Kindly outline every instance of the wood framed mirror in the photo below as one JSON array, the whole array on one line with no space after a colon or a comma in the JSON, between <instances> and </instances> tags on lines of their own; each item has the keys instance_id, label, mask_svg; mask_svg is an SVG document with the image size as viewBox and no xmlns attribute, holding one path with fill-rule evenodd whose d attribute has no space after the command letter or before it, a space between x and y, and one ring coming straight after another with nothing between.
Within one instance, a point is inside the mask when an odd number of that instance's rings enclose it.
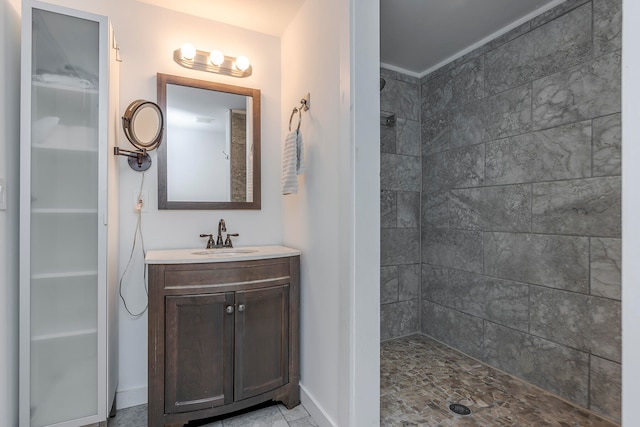
<instances>
[{"instance_id":1,"label":"wood framed mirror","mask_svg":"<svg viewBox=\"0 0 640 427\"><path fill-rule=\"evenodd\" d=\"M158 102L165 116L164 141L158 149L158 209L214 210L231 209L261 209L260 102L260 90L158 73L157 78Z\"/></svg>"}]
</instances>

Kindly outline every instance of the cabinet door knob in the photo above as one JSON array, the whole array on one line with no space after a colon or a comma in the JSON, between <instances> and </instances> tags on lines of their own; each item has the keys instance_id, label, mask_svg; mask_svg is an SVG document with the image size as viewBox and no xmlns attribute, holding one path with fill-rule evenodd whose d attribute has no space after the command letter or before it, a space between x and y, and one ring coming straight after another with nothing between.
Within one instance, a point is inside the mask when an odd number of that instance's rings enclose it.
<instances>
[{"instance_id":1,"label":"cabinet door knob","mask_svg":"<svg viewBox=\"0 0 640 427\"><path fill-rule=\"evenodd\" d=\"M244 304L239 304L238 307L238 311L240 312L244 312L246 307L245 306Z\"/></svg>"},{"instance_id":2,"label":"cabinet door knob","mask_svg":"<svg viewBox=\"0 0 640 427\"><path fill-rule=\"evenodd\" d=\"M234 312L234 307L232 305L228 305L226 308L226 313L229 314L233 314Z\"/></svg>"}]
</instances>

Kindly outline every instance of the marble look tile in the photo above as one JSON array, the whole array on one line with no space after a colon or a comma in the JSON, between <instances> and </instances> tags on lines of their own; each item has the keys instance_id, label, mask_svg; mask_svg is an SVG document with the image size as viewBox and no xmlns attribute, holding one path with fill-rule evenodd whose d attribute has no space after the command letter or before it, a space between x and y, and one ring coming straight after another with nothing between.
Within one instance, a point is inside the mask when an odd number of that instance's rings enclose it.
<instances>
[{"instance_id":1,"label":"marble look tile","mask_svg":"<svg viewBox=\"0 0 640 427\"><path fill-rule=\"evenodd\" d=\"M395 127L397 131L397 153L400 154L416 156L421 156L421 143L420 139L421 135L420 122L415 120L398 119Z\"/></svg>"},{"instance_id":2,"label":"marble look tile","mask_svg":"<svg viewBox=\"0 0 640 427\"><path fill-rule=\"evenodd\" d=\"M533 126L537 129L542 129L605 115L621 112L621 59L619 51L598 58L588 63L574 67L540 79L533 82Z\"/></svg>"},{"instance_id":3,"label":"marble look tile","mask_svg":"<svg viewBox=\"0 0 640 427\"><path fill-rule=\"evenodd\" d=\"M607 53L621 49L622 41L622 0L593 0L594 22L593 21L594 33L594 56L598 56Z\"/></svg>"},{"instance_id":4,"label":"marble look tile","mask_svg":"<svg viewBox=\"0 0 640 427\"><path fill-rule=\"evenodd\" d=\"M381 305L380 319L381 323L380 329L381 340L385 340L415 333L419 330L418 319L418 300L411 300L409 301L403 301L395 303Z\"/></svg>"},{"instance_id":5,"label":"marble look tile","mask_svg":"<svg viewBox=\"0 0 640 427\"><path fill-rule=\"evenodd\" d=\"M488 53L492 50L497 48L504 44L521 36L525 34L531 30L531 25L530 21L528 21L511 30L506 33L499 36L490 41L485 45L486 51Z\"/></svg>"},{"instance_id":6,"label":"marble look tile","mask_svg":"<svg viewBox=\"0 0 640 427\"><path fill-rule=\"evenodd\" d=\"M593 119L593 176L621 175L621 114L615 114L609 116Z\"/></svg>"},{"instance_id":7,"label":"marble look tile","mask_svg":"<svg viewBox=\"0 0 640 427\"><path fill-rule=\"evenodd\" d=\"M380 77L387 79L393 79L397 80L398 78L398 72L381 67L380 68Z\"/></svg>"},{"instance_id":8,"label":"marble look tile","mask_svg":"<svg viewBox=\"0 0 640 427\"><path fill-rule=\"evenodd\" d=\"M511 186L487 187L468 189L451 190L449 203L450 221L450 227L457 229L499 231L512 231L529 232L531 228L531 185L513 185Z\"/></svg>"},{"instance_id":9,"label":"marble look tile","mask_svg":"<svg viewBox=\"0 0 640 427\"><path fill-rule=\"evenodd\" d=\"M398 301L398 266L387 266L380 268L380 303L384 304Z\"/></svg>"},{"instance_id":10,"label":"marble look tile","mask_svg":"<svg viewBox=\"0 0 640 427\"><path fill-rule=\"evenodd\" d=\"M382 343L380 363L381 426L489 426L502 427L525 426L546 426L615 427L614 424L527 383L468 357L448 346L421 335L414 335ZM447 402L459 401L470 407L472 414L465 417L455 415L448 410Z\"/></svg>"},{"instance_id":11,"label":"marble look tile","mask_svg":"<svg viewBox=\"0 0 640 427\"><path fill-rule=\"evenodd\" d=\"M260 409L224 419L223 424L224 427L288 427L288 424L277 405L272 405Z\"/></svg>"},{"instance_id":12,"label":"marble look tile","mask_svg":"<svg viewBox=\"0 0 640 427\"><path fill-rule=\"evenodd\" d=\"M538 287L531 287L530 316L530 332L535 335L587 352L619 362L621 341L620 332L620 302L602 298L558 290Z\"/></svg>"},{"instance_id":13,"label":"marble look tile","mask_svg":"<svg viewBox=\"0 0 640 427\"><path fill-rule=\"evenodd\" d=\"M421 191L421 158L412 156L396 155L383 153L380 160L381 182L381 189L385 190L408 191Z\"/></svg>"},{"instance_id":14,"label":"marble look tile","mask_svg":"<svg viewBox=\"0 0 640 427\"><path fill-rule=\"evenodd\" d=\"M466 105L461 110L454 113L451 134L451 146L456 147L465 146L493 140L529 131L531 127L531 112L532 102L530 85L524 85Z\"/></svg>"},{"instance_id":15,"label":"marble look tile","mask_svg":"<svg viewBox=\"0 0 640 427\"><path fill-rule=\"evenodd\" d=\"M591 294L594 295L619 300L621 299L621 239L600 238L594 237L590 239L590 264Z\"/></svg>"},{"instance_id":16,"label":"marble look tile","mask_svg":"<svg viewBox=\"0 0 640 427\"><path fill-rule=\"evenodd\" d=\"M484 168L485 146L483 144L429 155L423 157L423 191L429 194L454 188L461 188L474 187L482 185L484 181Z\"/></svg>"},{"instance_id":17,"label":"marble look tile","mask_svg":"<svg viewBox=\"0 0 640 427\"><path fill-rule=\"evenodd\" d=\"M532 213L532 232L563 234L570 234L609 237L621 237L621 181L620 177L597 178L533 184Z\"/></svg>"},{"instance_id":18,"label":"marble look tile","mask_svg":"<svg viewBox=\"0 0 640 427\"><path fill-rule=\"evenodd\" d=\"M452 346L473 357L480 357L483 352L483 323L482 319L424 300L422 301L421 328L421 332L433 337L447 344Z\"/></svg>"},{"instance_id":19,"label":"marble look tile","mask_svg":"<svg viewBox=\"0 0 640 427\"><path fill-rule=\"evenodd\" d=\"M420 226L420 192L399 192L397 195L397 226L401 228L415 228Z\"/></svg>"},{"instance_id":20,"label":"marble look tile","mask_svg":"<svg viewBox=\"0 0 640 427\"><path fill-rule=\"evenodd\" d=\"M433 289L440 289L448 286L449 274L449 269L441 267L434 266L427 264L422 264L422 272L421 277L422 281L421 292L421 299L428 300L435 303L439 303L442 305L443 303L431 299Z\"/></svg>"},{"instance_id":21,"label":"marble look tile","mask_svg":"<svg viewBox=\"0 0 640 427\"><path fill-rule=\"evenodd\" d=\"M581 122L516 136L492 142L486 144L486 162L485 181L487 185L496 184L507 184L591 177L591 150L592 130L590 121Z\"/></svg>"},{"instance_id":22,"label":"marble look tile","mask_svg":"<svg viewBox=\"0 0 640 427\"><path fill-rule=\"evenodd\" d=\"M445 73L431 79L421 85L421 103L422 117L427 118L448 110L453 102L454 98L453 93L453 87L449 73Z\"/></svg>"},{"instance_id":23,"label":"marble look tile","mask_svg":"<svg viewBox=\"0 0 640 427\"><path fill-rule=\"evenodd\" d=\"M481 57L487 50L486 46L483 45L444 65L425 76L421 80L422 83L424 83L444 75L448 75L451 76L461 66L469 62L477 59Z\"/></svg>"},{"instance_id":24,"label":"marble look tile","mask_svg":"<svg viewBox=\"0 0 640 427\"><path fill-rule=\"evenodd\" d=\"M422 193L422 228L448 228L449 213L448 210L448 201L449 199L448 192L444 191L444 192L425 194L427 193Z\"/></svg>"},{"instance_id":25,"label":"marble look tile","mask_svg":"<svg viewBox=\"0 0 640 427\"><path fill-rule=\"evenodd\" d=\"M534 18L530 22L531 24L531 28L535 28L539 26L543 25L553 20L590 1L588 0L567 0L555 7Z\"/></svg>"},{"instance_id":26,"label":"marble look tile","mask_svg":"<svg viewBox=\"0 0 640 427\"><path fill-rule=\"evenodd\" d=\"M484 351L484 361L500 369L524 379L538 386L551 391L584 407L588 404L589 355L585 353L521 332L492 323L486 322L485 326Z\"/></svg>"},{"instance_id":27,"label":"marble look tile","mask_svg":"<svg viewBox=\"0 0 640 427\"><path fill-rule=\"evenodd\" d=\"M286 421L291 423L292 421L301 420L310 417L309 413L304 406L300 404L295 407L291 409L287 409L284 405L281 404L277 406L284 417ZM312 425L317 425L316 423Z\"/></svg>"},{"instance_id":28,"label":"marble look tile","mask_svg":"<svg viewBox=\"0 0 640 427\"><path fill-rule=\"evenodd\" d=\"M396 127L380 125L380 149L381 153L385 153L396 154Z\"/></svg>"},{"instance_id":29,"label":"marble look tile","mask_svg":"<svg viewBox=\"0 0 640 427\"><path fill-rule=\"evenodd\" d=\"M148 418L148 408L146 404L117 410L115 417L108 420L108 427L146 427Z\"/></svg>"},{"instance_id":30,"label":"marble look tile","mask_svg":"<svg viewBox=\"0 0 640 427\"><path fill-rule=\"evenodd\" d=\"M619 423L621 420L621 365L607 360L592 356L591 361L590 400L590 406L593 411L611 419Z\"/></svg>"},{"instance_id":31,"label":"marble look tile","mask_svg":"<svg viewBox=\"0 0 640 427\"><path fill-rule=\"evenodd\" d=\"M420 234L418 228L405 228L401 229L381 229L381 266L404 264L415 264L420 262Z\"/></svg>"},{"instance_id":32,"label":"marble look tile","mask_svg":"<svg viewBox=\"0 0 640 427\"><path fill-rule=\"evenodd\" d=\"M291 421L289 421L289 426L292 427L318 427L318 425L314 419L309 416L307 417Z\"/></svg>"},{"instance_id":33,"label":"marble look tile","mask_svg":"<svg viewBox=\"0 0 640 427\"><path fill-rule=\"evenodd\" d=\"M449 148L450 142L451 113L447 111L430 117L423 117L421 123L421 132L422 154L425 155L443 151Z\"/></svg>"},{"instance_id":34,"label":"marble look tile","mask_svg":"<svg viewBox=\"0 0 640 427\"><path fill-rule=\"evenodd\" d=\"M397 200L396 202L397 194L395 191L389 191L381 190L380 206L381 226L383 228L393 228L397 226Z\"/></svg>"},{"instance_id":35,"label":"marble look tile","mask_svg":"<svg viewBox=\"0 0 640 427\"><path fill-rule=\"evenodd\" d=\"M589 281L589 259L588 238L582 237L528 234L494 233L484 233L484 274L505 279L541 285L578 292L588 293Z\"/></svg>"},{"instance_id":36,"label":"marble look tile","mask_svg":"<svg viewBox=\"0 0 640 427\"><path fill-rule=\"evenodd\" d=\"M446 279L442 280L440 271L429 268L427 273L428 275L422 286L422 297L432 302L484 319L524 331L528 331L529 320L529 289L528 285L455 270L450 270ZM432 279L434 275L436 280Z\"/></svg>"},{"instance_id":37,"label":"marble look tile","mask_svg":"<svg viewBox=\"0 0 640 427\"><path fill-rule=\"evenodd\" d=\"M397 118L409 119L414 120L419 120L420 112L419 85L415 84L409 83L394 79L388 78L385 87L380 93L380 109L386 111L392 112L396 114Z\"/></svg>"},{"instance_id":38,"label":"marble look tile","mask_svg":"<svg viewBox=\"0 0 640 427\"><path fill-rule=\"evenodd\" d=\"M426 229L422 231L422 262L429 264L458 269L471 272L482 273L483 269L482 258L483 260L482 247L482 232L472 231L437 229Z\"/></svg>"},{"instance_id":39,"label":"marble look tile","mask_svg":"<svg viewBox=\"0 0 640 427\"><path fill-rule=\"evenodd\" d=\"M484 55L470 60L458 66L452 72L453 82L453 93L457 108L472 101L483 98L485 94L484 88L485 84L484 78L485 74L485 63Z\"/></svg>"},{"instance_id":40,"label":"marble look tile","mask_svg":"<svg viewBox=\"0 0 640 427\"><path fill-rule=\"evenodd\" d=\"M485 54L486 59L487 77L486 83L488 93L497 93L580 63L591 58L592 48L592 15L591 4L585 4L543 26L529 32Z\"/></svg>"},{"instance_id":41,"label":"marble look tile","mask_svg":"<svg viewBox=\"0 0 640 427\"><path fill-rule=\"evenodd\" d=\"M398 274L399 300L402 301L420 298L421 268L421 264L414 264L412 265L402 265L398 267Z\"/></svg>"}]
</instances>

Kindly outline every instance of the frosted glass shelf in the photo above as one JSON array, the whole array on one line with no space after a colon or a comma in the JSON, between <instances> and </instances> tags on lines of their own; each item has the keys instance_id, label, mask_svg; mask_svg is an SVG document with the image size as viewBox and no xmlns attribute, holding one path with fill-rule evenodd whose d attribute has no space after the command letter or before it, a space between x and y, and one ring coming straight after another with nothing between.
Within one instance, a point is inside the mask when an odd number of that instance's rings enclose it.
<instances>
[{"instance_id":1,"label":"frosted glass shelf","mask_svg":"<svg viewBox=\"0 0 640 427\"><path fill-rule=\"evenodd\" d=\"M35 335L30 339L34 342L52 340L64 338L85 336L86 335L90 335L97 334L97 329L89 329L74 331L65 332L52 334L39 335Z\"/></svg>"},{"instance_id":2,"label":"frosted glass shelf","mask_svg":"<svg viewBox=\"0 0 640 427\"><path fill-rule=\"evenodd\" d=\"M56 91L60 91L72 93L97 95L99 93L97 89L91 88L86 88L78 86L67 85L54 83L50 83L38 81L32 81L32 85L33 87L49 89Z\"/></svg>"},{"instance_id":3,"label":"frosted glass shelf","mask_svg":"<svg viewBox=\"0 0 640 427\"><path fill-rule=\"evenodd\" d=\"M30 211L35 214L97 214L99 210L95 209L68 208L35 208Z\"/></svg>"},{"instance_id":4,"label":"frosted glass shelf","mask_svg":"<svg viewBox=\"0 0 640 427\"><path fill-rule=\"evenodd\" d=\"M31 277L32 279L37 280L57 278L83 277L98 276L98 271L80 271L78 272L71 272L51 273L33 274Z\"/></svg>"},{"instance_id":5,"label":"frosted glass shelf","mask_svg":"<svg viewBox=\"0 0 640 427\"><path fill-rule=\"evenodd\" d=\"M92 152L97 153L99 148L95 147L70 146L54 145L50 144L34 143L31 147L35 149L46 150L71 151L72 152Z\"/></svg>"}]
</instances>

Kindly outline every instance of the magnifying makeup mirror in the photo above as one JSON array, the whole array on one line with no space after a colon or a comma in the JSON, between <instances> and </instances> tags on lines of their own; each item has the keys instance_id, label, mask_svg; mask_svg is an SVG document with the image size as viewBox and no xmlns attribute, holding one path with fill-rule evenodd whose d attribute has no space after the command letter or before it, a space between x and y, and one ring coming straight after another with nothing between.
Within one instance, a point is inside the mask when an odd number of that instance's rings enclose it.
<instances>
[{"instance_id":1,"label":"magnifying makeup mirror","mask_svg":"<svg viewBox=\"0 0 640 427\"><path fill-rule=\"evenodd\" d=\"M129 166L136 171L145 171L151 167L151 158L147 152L156 149L162 141L164 125L164 119L162 111L158 105L150 101L142 100L135 100L127 108L122 118L122 123L124 134L130 142L137 150L135 151L126 150L115 147L114 154L128 157Z\"/></svg>"}]
</instances>

